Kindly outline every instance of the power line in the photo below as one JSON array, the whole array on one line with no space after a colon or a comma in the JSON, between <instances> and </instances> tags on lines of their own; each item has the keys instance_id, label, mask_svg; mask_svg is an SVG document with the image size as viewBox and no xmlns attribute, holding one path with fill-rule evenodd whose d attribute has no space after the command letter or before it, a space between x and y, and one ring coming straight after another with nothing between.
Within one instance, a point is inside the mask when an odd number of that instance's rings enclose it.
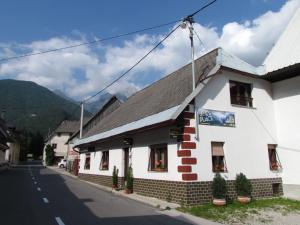
<instances>
[{"instance_id":1,"label":"power line","mask_svg":"<svg viewBox=\"0 0 300 225\"><path fill-rule=\"evenodd\" d=\"M147 53L141 58L132 66L127 70L123 73L117 78L110 83L99 91L93 95L87 98L83 101L82 102L84 103L88 101L96 96L111 86L127 74L139 64L150 54L162 43L176 30L177 30L180 25L178 25L170 32L160 41Z\"/></svg>"},{"instance_id":2,"label":"power line","mask_svg":"<svg viewBox=\"0 0 300 225\"><path fill-rule=\"evenodd\" d=\"M194 28L194 33L195 33L198 40L199 40L201 46L202 45L205 51L206 49L207 51L205 44L204 46L204 42L203 42L198 34Z\"/></svg>"},{"instance_id":3,"label":"power line","mask_svg":"<svg viewBox=\"0 0 300 225\"><path fill-rule=\"evenodd\" d=\"M151 53L163 42L181 25L178 25L169 33L155 46L145 55L131 67L122 74L117 78L109 84L99 91L93 95L82 101L84 103L88 101L96 96L111 86L116 82L121 79L121 78L127 74L141 62ZM218 0L214 0L201 7L201 8L190 15L187 17L192 17L198 13L205 9L216 2ZM180 21L182 21L181 19Z\"/></svg>"},{"instance_id":4,"label":"power line","mask_svg":"<svg viewBox=\"0 0 300 225\"><path fill-rule=\"evenodd\" d=\"M176 23L182 20L175 20L170 22L154 26L138 30L117 35L113 36L106 37L101 39L97 39L93 41L85 42L80 43L59 48L51 49L49 50L32 53L25 54L11 57L3 58L0 59L0 62L12 60L22 58L27 57L44 54L54 52L72 48L88 45L96 44L97 43L106 41L119 38L126 36L132 35L143 32L151 30L156 29Z\"/></svg>"},{"instance_id":5,"label":"power line","mask_svg":"<svg viewBox=\"0 0 300 225\"><path fill-rule=\"evenodd\" d=\"M214 0L210 2L205 5L198 10L193 13L187 17L192 17L202 11L216 2L218 0Z\"/></svg>"},{"instance_id":6,"label":"power line","mask_svg":"<svg viewBox=\"0 0 300 225\"><path fill-rule=\"evenodd\" d=\"M99 39L97 39L93 41L84 42L77 44L67 46L59 48L52 49L44 51L41 51L33 53L29 53L21 55L3 58L0 59L0 62L12 60L22 58L39 55L54 52L72 48L88 45L92 45L93 44L110 40L126 36L132 35L146 31L156 29L176 23L182 21L182 19L178 19L173 21L150 27L145 28L138 30L125 33L117 35ZM215 3L218 0L213 0L196 11L187 17L191 17L195 15L206 8Z\"/></svg>"}]
</instances>

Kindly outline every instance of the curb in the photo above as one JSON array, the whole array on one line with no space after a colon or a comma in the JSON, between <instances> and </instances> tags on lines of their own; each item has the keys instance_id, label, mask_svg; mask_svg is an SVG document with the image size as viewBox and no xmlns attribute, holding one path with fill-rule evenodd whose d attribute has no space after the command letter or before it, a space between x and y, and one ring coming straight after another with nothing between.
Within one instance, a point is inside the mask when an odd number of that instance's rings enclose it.
<instances>
[{"instance_id":1,"label":"curb","mask_svg":"<svg viewBox=\"0 0 300 225\"><path fill-rule=\"evenodd\" d=\"M62 175L64 175L90 185L100 190L119 196L136 201L138 202L152 207L158 209L158 212L161 214L170 216L182 221L194 224L195 225L222 225L219 223L213 222L208 220L185 213L184 213L177 210L175 209L181 206L179 204L167 202L156 198L153 198L140 195L134 193L132 194L126 194L121 191L117 191L105 186L97 184L87 181L81 179L65 171L61 171L59 168L46 166L46 168L47 168Z\"/></svg>"}]
</instances>

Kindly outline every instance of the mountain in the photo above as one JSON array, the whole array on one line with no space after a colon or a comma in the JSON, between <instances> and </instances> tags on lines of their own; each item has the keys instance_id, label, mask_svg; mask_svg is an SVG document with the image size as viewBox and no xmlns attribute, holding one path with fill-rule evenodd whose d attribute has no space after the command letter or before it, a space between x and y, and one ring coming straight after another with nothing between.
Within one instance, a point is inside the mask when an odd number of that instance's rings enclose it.
<instances>
[{"instance_id":1,"label":"mountain","mask_svg":"<svg viewBox=\"0 0 300 225\"><path fill-rule=\"evenodd\" d=\"M80 104L76 103L76 101L70 97L68 97L65 93L58 89L54 90L52 92L61 97L65 99L78 105Z\"/></svg>"},{"instance_id":2,"label":"mountain","mask_svg":"<svg viewBox=\"0 0 300 225\"><path fill-rule=\"evenodd\" d=\"M25 129L34 133L39 132L44 136L48 134L49 130L54 130L64 119L72 120L72 119L76 120L80 118L80 107L75 103L59 96L46 88L29 81L24 81L12 80L6 79L8 80L0 80L0 108L1 112L5 112L5 119L8 123L16 125L18 129ZM91 116L91 113L85 111L85 116Z\"/></svg>"},{"instance_id":3,"label":"mountain","mask_svg":"<svg viewBox=\"0 0 300 225\"><path fill-rule=\"evenodd\" d=\"M97 112L113 95L107 92L105 92L99 96L97 100L90 102L85 103L84 105L84 109L89 112L93 114ZM67 100L79 105L75 100L68 96L66 94L59 90L54 90L53 92L57 95ZM116 95L121 101L125 101L127 98L126 96L120 93L116 94Z\"/></svg>"}]
</instances>

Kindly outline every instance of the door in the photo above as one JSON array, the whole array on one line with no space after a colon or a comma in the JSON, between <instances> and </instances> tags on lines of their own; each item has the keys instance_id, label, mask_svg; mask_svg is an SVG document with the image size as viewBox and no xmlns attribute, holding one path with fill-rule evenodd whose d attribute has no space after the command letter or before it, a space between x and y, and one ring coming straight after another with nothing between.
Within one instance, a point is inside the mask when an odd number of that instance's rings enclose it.
<instances>
[{"instance_id":1,"label":"door","mask_svg":"<svg viewBox=\"0 0 300 225\"><path fill-rule=\"evenodd\" d=\"M124 151L124 161L123 166L124 164L124 171L123 169L124 173L124 179L126 182L127 176L129 165L129 148L125 148L123 149Z\"/></svg>"}]
</instances>

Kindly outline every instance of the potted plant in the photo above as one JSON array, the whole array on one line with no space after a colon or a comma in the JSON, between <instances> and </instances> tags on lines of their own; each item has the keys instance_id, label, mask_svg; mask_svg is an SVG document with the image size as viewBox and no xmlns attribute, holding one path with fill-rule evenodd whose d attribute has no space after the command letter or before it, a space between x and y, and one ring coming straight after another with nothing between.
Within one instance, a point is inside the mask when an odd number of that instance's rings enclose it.
<instances>
[{"instance_id":1,"label":"potted plant","mask_svg":"<svg viewBox=\"0 0 300 225\"><path fill-rule=\"evenodd\" d=\"M102 170L108 170L108 163L107 162L103 162L102 166Z\"/></svg>"},{"instance_id":2,"label":"potted plant","mask_svg":"<svg viewBox=\"0 0 300 225\"><path fill-rule=\"evenodd\" d=\"M127 179L126 182L126 187L125 191L128 195L129 194L133 193L133 181L134 177L133 179L132 167L130 166L129 166L126 178Z\"/></svg>"},{"instance_id":3,"label":"potted plant","mask_svg":"<svg viewBox=\"0 0 300 225\"><path fill-rule=\"evenodd\" d=\"M243 173L239 173L241 174L237 174L235 184L237 195L238 196L237 198L240 203L245 204L249 203L251 201L251 197L252 187L251 183Z\"/></svg>"},{"instance_id":4,"label":"potted plant","mask_svg":"<svg viewBox=\"0 0 300 225\"><path fill-rule=\"evenodd\" d=\"M116 167L116 166L113 167L112 180L112 184L113 182L112 188L114 189L118 188L118 171L119 171Z\"/></svg>"},{"instance_id":5,"label":"potted plant","mask_svg":"<svg viewBox=\"0 0 300 225\"><path fill-rule=\"evenodd\" d=\"M158 160L156 161L155 162L155 171L165 171L166 169L166 168L163 162L161 161L163 160Z\"/></svg>"},{"instance_id":6,"label":"potted plant","mask_svg":"<svg viewBox=\"0 0 300 225\"><path fill-rule=\"evenodd\" d=\"M218 173L216 173L212 183L212 184L213 204L217 206L222 206L226 205L226 200L227 188L225 179Z\"/></svg>"}]
</instances>

